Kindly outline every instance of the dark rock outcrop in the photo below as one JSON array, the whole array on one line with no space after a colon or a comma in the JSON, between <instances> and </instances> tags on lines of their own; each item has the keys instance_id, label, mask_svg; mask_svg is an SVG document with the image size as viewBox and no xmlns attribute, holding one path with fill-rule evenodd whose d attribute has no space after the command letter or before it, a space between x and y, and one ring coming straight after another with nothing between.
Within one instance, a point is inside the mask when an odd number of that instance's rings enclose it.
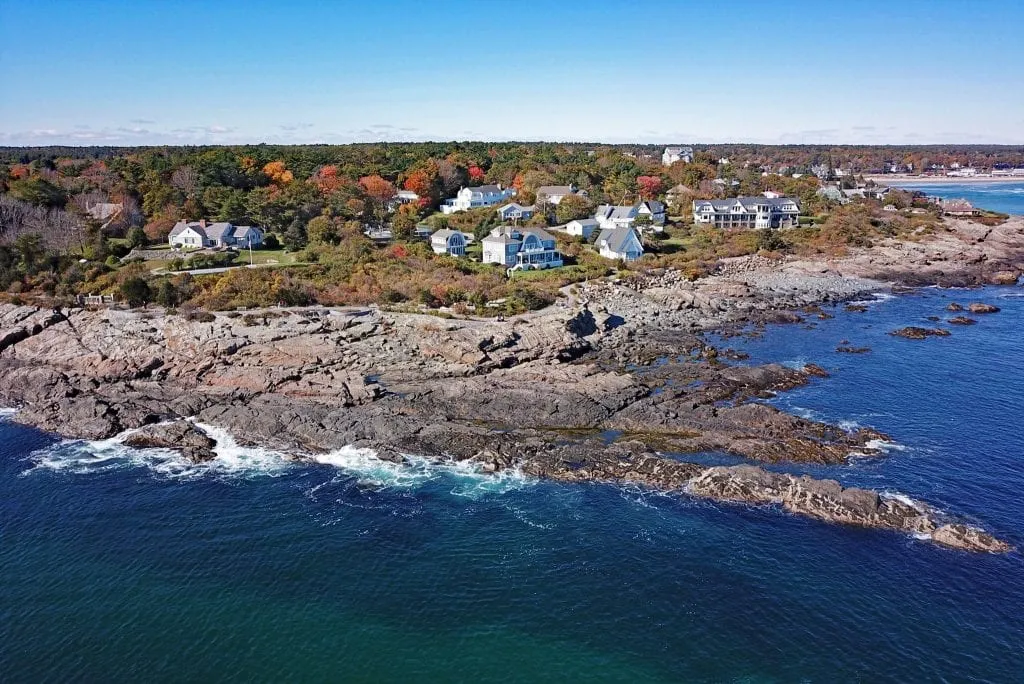
<instances>
[{"instance_id":1,"label":"dark rock outcrop","mask_svg":"<svg viewBox=\"0 0 1024 684\"><path fill-rule=\"evenodd\" d=\"M200 428L188 421L174 421L176 422L149 425L132 432L124 440L125 445L141 448L157 448L172 449L180 452L194 464L209 461L217 457L213 450L217 442Z\"/></svg>"},{"instance_id":2,"label":"dark rock outcrop","mask_svg":"<svg viewBox=\"0 0 1024 684\"><path fill-rule=\"evenodd\" d=\"M969 305L968 309L971 313L978 314L990 314L999 312L1001 309L997 306L991 304L978 302L974 302Z\"/></svg>"},{"instance_id":3,"label":"dark rock outcrop","mask_svg":"<svg viewBox=\"0 0 1024 684\"><path fill-rule=\"evenodd\" d=\"M950 335L950 332L942 329L929 328L925 328L914 326L908 326L889 333L891 335L901 337L908 339L921 340L930 337L945 337Z\"/></svg>"}]
</instances>

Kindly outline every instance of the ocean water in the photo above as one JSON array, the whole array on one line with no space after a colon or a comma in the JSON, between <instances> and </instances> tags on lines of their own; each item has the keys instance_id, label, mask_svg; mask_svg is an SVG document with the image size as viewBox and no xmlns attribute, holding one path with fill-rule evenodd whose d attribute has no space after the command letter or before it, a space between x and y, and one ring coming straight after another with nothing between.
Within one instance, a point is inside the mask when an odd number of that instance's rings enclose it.
<instances>
[{"instance_id":1,"label":"ocean water","mask_svg":"<svg viewBox=\"0 0 1024 684\"><path fill-rule=\"evenodd\" d=\"M894 184L902 188L922 191L929 195L949 199L965 198L975 206L988 210L1013 215L1024 215L1024 180L1017 182L1004 181L987 183L977 182L954 184L949 183L931 184L926 183Z\"/></svg>"},{"instance_id":2,"label":"ocean water","mask_svg":"<svg viewBox=\"0 0 1024 684\"><path fill-rule=\"evenodd\" d=\"M828 525L767 508L720 504L626 487L543 483L512 474L494 480L461 466L389 465L365 451L345 448L309 465L284 464L277 454L222 444L216 465L191 467L169 452L129 450L115 440L93 443L64 441L0 418L0 678L4 681L568 681L671 682L1024 681L1024 559L1019 552L995 556L953 552L905 535ZM837 313L833 320L772 328L761 338L728 340L756 360L821 364L833 375L772 400L782 407L826 421L880 428L892 438L884 454L840 467L790 468L916 497L982 525L1024 548L1024 337L1024 289L991 289L970 292L932 289L871 303L869 313ZM893 328L946 316L945 304L980 300L1004 309L946 337L915 341L888 336ZM860 356L834 352L842 339L873 350Z\"/></svg>"}]
</instances>

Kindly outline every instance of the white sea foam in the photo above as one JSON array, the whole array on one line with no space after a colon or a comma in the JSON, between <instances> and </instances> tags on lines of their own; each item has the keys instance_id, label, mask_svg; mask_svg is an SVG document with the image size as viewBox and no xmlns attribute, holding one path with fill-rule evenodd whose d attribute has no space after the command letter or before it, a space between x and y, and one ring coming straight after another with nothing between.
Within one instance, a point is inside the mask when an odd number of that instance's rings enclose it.
<instances>
[{"instance_id":1,"label":"white sea foam","mask_svg":"<svg viewBox=\"0 0 1024 684\"><path fill-rule=\"evenodd\" d=\"M869 299L860 299L849 302L850 304L857 305L868 305L882 303L891 300L896 299L897 295L886 292L875 292L871 294Z\"/></svg>"},{"instance_id":2,"label":"white sea foam","mask_svg":"<svg viewBox=\"0 0 1024 684\"><path fill-rule=\"evenodd\" d=\"M883 451L904 451L908 448L904 445L900 444L891 441L879 439L873 439L865 443L866 447Z\"/></svg>"},{"instance_id":3,"label":"white sea foam","mask_svg":"<svg viewBox=\"0 0 1024 684\"><path fill-rule=\"evenodd\" d=\"M17 413L17 409L11 408L6 408L0 407L0 420L6 419L12 416Z\"/></svg>"},{"instance_id":4,"label":"white sea foam","mask_svg":"<svg viewBox=\"0 0 1024 684\"><path fill-rule=\"evenodd\" d=\"M164 477L188 479L211 475L228 476L278 475L290 466L284 455L264 449L241 447L226 430L206 424L195 423L218 442L213 451L217 457L205 463L193 463L173 449L129 447L125 443L127 438L138 430L128 430L106 440L65 440L49 448L36 452L30 456L35 468L82 474L96 473L125 468L144 467Z\"/></svg>"},{"instance_id":5,"label":"white sea foam","mask_svg":"<svg viewBox=\"0 0 1024 684\"><path fill-rule=\"evenodd\" d=\"M882 498L894 500L898 501L918 511L923 513L927 511L928 507L924 504L909 497L901 493L884 491L879 493Z\"/></svg>"},{"instance_id":6,"label":"white sea foam","mask_svg":"<svg viewBox=\"0 0 1024 684\"><path fill-rule=\"evenodd\" d=\"M313 456L314 461L335 467L356 478L362 483L372 486L398 488L418 488L429 482L449 481L452 486L450 494L475 499L488 494L502 493L523 487L533 481L516 469L508 469L495 474L484 473L478 464L465 461L447 461L438 463L415 455L403 455L403 463L397 463L379 458L373 449L348 446L327 453Z\"/></svg>"},{"instance_id":7,"label":"white sea foam","mask_svg":"<svg viewBox=\"0 0 1024 684\"><path fill-rule=\"evenodd\" d=\"M242 478L282 475L297 466L288 454L264 448L242 446L226 429L195 421L195 425L215 440L214 459L203 463L192 463L175 450L159 448L136 448L125 445L126 438L138 430L129 430L106 440L66 440L29 456L34 465L24 475L36 469L82 474L97 473L118 469L144 467L163 477L178 479L192 479L202 477ZM484 473L477 463L452 461L438 463L418 456L406 455L400 464L379 458L373 449L347 446L324 454L300 454L303 458L336 468L363 484L376 487L410 489L420 487L429 482L451 484L450 494L474 499L484 496L523 488L534 481L516 469L508 469L495 474Z\"/></svg>"}]
</instances>

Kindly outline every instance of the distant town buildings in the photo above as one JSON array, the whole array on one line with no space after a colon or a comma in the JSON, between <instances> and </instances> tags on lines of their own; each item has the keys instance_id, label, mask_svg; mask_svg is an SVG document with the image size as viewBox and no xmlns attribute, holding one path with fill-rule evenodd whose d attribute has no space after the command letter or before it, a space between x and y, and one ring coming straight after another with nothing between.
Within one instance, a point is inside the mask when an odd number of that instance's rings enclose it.
<instances>
[{"instance_id":1,"label":"distant town buildings","mask_svg":"<svg viewBox=\"0 0 1024 684\"><path fill-rule=\"evenodd\" d=\"M690 147L670 147L665 148L662 157L662 164L665 166L670 166L675 163L681 161L690 164L693 160L693 149Z\"/></svg>"}]
</instances>

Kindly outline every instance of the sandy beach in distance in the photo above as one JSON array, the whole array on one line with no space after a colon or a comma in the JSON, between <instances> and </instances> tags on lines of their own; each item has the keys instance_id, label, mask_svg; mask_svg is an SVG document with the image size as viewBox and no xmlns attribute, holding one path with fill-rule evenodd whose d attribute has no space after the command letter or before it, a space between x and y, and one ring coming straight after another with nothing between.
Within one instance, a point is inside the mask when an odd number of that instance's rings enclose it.
<instances>
[{"instance_id":1,"label":"sandy beach in distance","mask_svg":"<svg viewBox=\"0 0 1024 684\"><path fill-rule=\"evenodd\" d=\"M1001 183L1024 183L1024 176L974 176L962 177L940 176L917 176L902 174L884 174L880 175L864 175L865 180L872 180L878 184L896 185L939 184L949 184L953 185L966 184Z\"/></svg>"}]
</instances>

